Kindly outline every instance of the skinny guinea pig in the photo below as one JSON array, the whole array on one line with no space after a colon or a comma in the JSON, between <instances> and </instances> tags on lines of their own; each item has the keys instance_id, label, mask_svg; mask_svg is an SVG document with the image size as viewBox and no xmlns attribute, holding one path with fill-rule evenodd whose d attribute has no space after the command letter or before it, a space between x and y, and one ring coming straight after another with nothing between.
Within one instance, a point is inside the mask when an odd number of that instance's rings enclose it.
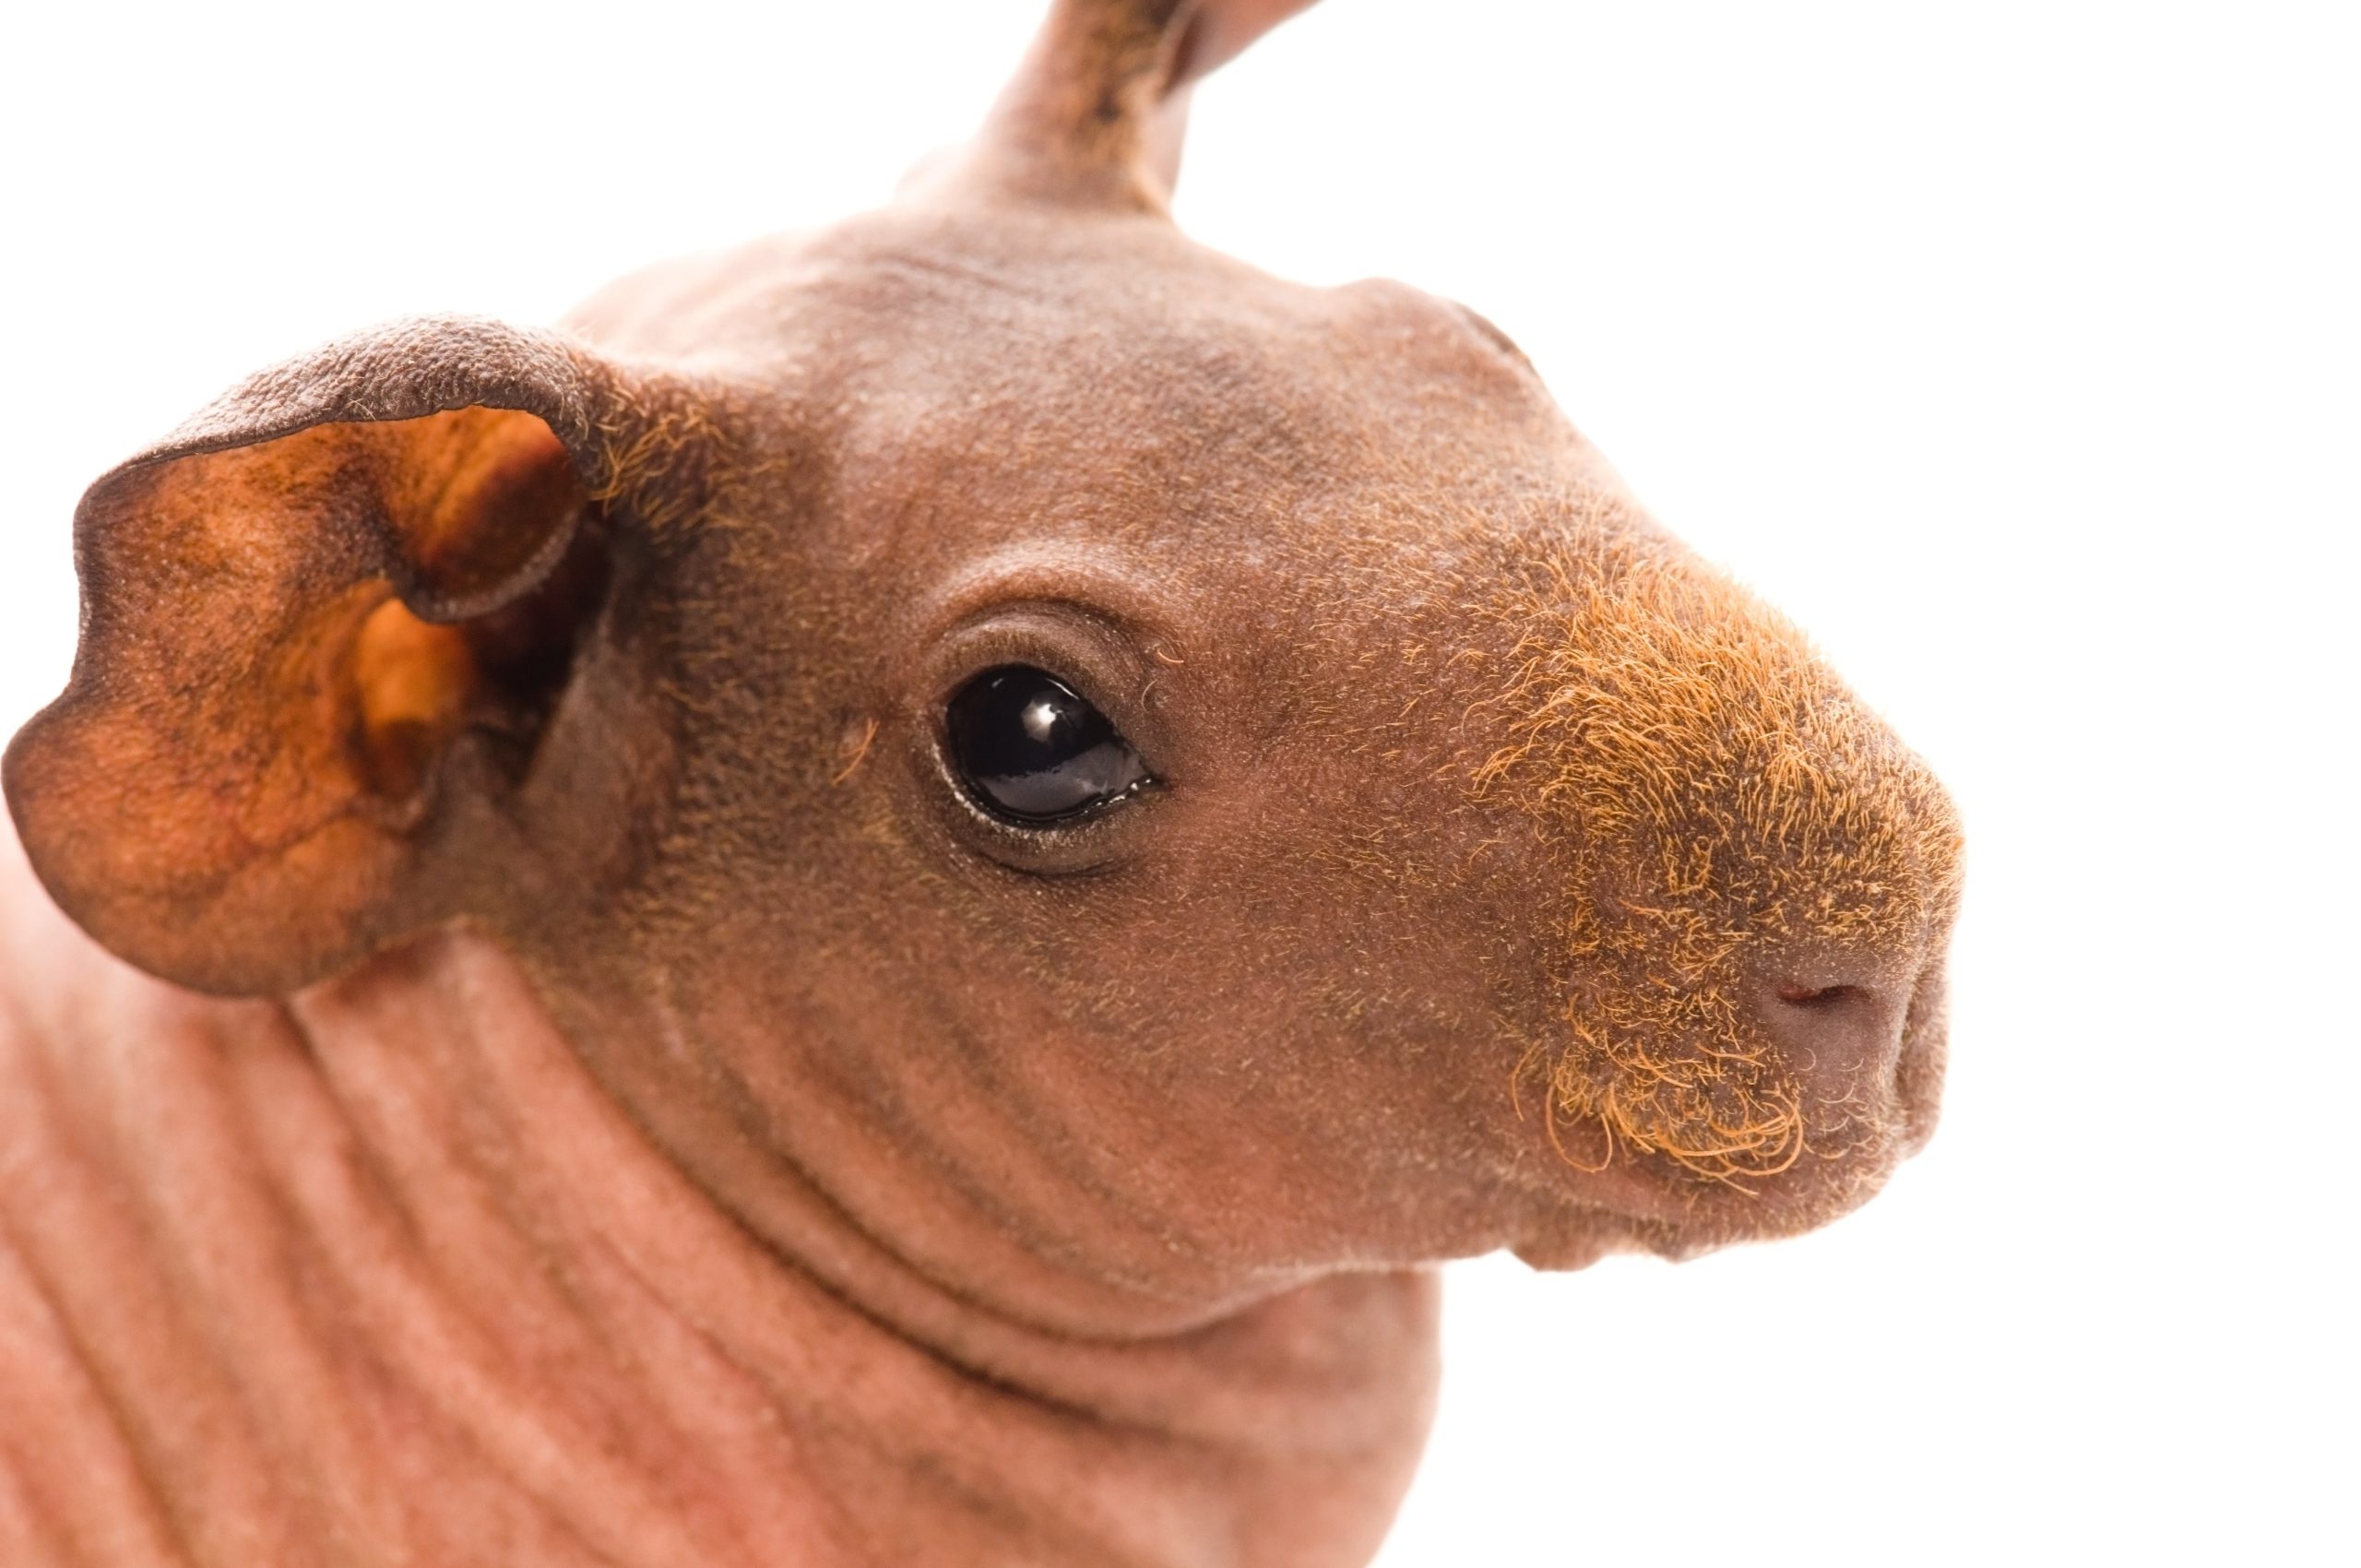
<instances>
[{"instance_id":1,"label":"skinny guinea pig","mask_svg":"<svg viewBox=\"0 0 2361 1568\"><path fill-rule=\"evenodd\" d=\"M1961 841L1942 790L1780 619L1665 534L1562 416L1512 342L1471 312L1392 282L1307 289L1194 246L1167 216L1187 87L1301 0L1062 0L983 130L872 215L628 279L552 331L429 318L356 337L255 378L91 487L76 518L83 636L68 690L10 745L0 1054L0 1561L11 1564L1357 1564L1370 1557L1409 1479L1433 1408L1437 1261L1508 1248L1544 1268L1797 1232L1861 1203L1934 1124Z\"/></svg>"}]
</instances>

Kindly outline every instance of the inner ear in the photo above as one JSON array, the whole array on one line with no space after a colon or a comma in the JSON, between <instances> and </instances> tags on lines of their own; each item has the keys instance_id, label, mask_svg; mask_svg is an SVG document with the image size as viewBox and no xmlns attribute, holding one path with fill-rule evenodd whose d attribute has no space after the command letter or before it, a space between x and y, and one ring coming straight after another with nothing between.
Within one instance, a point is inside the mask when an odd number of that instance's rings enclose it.
<instances>
[{"instance_id":1,"label":"inner ear","mask_svg":"<svg viewBox=\"0 0 2361 1568\"><path fill-rule=\"evenodd\" d=\"M350 642L352 744L365 787L390 804L421 801L435 766L463 732L483 735L487 753L512 782L520 782L548 719L568 682L580 639L598 614L610 573L607 540L593 515L573 524L564 560L532 588L498 609L456 623L428 620L402 598L387 598L365 612Z\"/></svg>"},{"instance_id":2,"label":"inner ear","mask_svg":"<svg viewBox=\"0 0 2361 1568\"><path fill-rule=\"evenodd\" d=\"M479 408L459 410L384 427L376 458L384 517L394 545L382 600L365 611L345 647L352 744L360 778L372 792L396 805L421 798L437 761L464 731L481 731L512 779L519 777L571 670L577 642L605 591L609 565L601 520L557 437L530 414Z\"/></svg>"},{"instance_id":3,"label":"inner ear","mask_svg":"<svg viewBox=\"0 0 2361 1568\"><path fill-rule=\"evenodd\" d=\"M540 582L562 555L587 499L565 447L541 420L512 409L468 408L362 428L372 447L378 497L394 549L388 561L396 586L414 610L428 620L453 622L486 613Z\"/></svg>"}]
</instances>

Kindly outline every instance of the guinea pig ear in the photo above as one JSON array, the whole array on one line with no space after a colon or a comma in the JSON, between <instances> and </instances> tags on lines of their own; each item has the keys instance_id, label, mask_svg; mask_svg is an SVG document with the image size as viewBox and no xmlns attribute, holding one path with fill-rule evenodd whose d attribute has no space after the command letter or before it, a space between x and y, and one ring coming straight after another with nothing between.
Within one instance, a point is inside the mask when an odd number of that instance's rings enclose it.
<instances>
[{"instance_id":1,"label":"guinea pig ear","mask_svg":"<svg viewBox=\"0 0 2361 1568\"><path fill-rule=\"evenodd\" d=\"M1163 210L1176 181L1185 126L1188 87L1313 0L1056 0L1030 51L1001 98L978 141L982 179L1015 194L1089 205Z\"/></svg>"},{"instance_id":2,"label":"guinea pig ear","mask_svg":"<svg viewBox=\"0 0 2361 1568\"><path fill-rule=\"evenodd\" d=\"M559 337L463 319L408 323L350 340L257 376L90 487L75 517L83 632L68 689L8 746L5 788L30 861L57 902L103 944L150 972L208 992L247 993L291 991L425 924L465 911L501 792L517 784L604 582L598 537L652 511L631 495L687 484L681 442L651 437L696 424L682 388L626 371Z\"/></svg>"}]
</instances>

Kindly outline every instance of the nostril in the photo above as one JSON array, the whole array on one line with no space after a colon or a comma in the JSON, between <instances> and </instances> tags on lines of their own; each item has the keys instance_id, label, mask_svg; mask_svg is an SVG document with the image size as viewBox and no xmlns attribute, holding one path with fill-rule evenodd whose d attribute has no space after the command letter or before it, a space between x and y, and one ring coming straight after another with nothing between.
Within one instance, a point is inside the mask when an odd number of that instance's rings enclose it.
<instances>
[{"instance_id":1,"label":"nostril","mask_svg":"<svg viewBox=\"0 0 2361 1568\"><path fill-rule=\"evenodd\" d=\"M1798 1068L1821 1079L1829 1092L1844 1092L1858 1075L1892 1065L1899 1038L1899 1016L1883 988L1845 981L1813 984L1810 977L1766 985L1758 1006L1758 1016Z\"/></svg>"},{"instance_id":2,"label":"nostril","mask_svg":"<svg viewBox=\"0 0 2361 1568\"><path fill-rule=\"evenodd\" d=\"M1860 987L1845 984L1835 984L1817 987L1790 983L1778 986L1775 994L1784 1003L1803 1007L1822 1007L1842 1004L1853 999L1866 996L1867 992Z\"/></svg>"}]
</instances>

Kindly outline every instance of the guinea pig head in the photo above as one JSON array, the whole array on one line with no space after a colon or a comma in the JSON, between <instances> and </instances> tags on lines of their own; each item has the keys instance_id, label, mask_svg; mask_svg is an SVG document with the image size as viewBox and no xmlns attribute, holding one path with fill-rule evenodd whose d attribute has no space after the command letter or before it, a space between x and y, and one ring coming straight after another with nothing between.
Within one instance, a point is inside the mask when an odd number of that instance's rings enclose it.
<instances>
[{"instance_id":1,"label":"guinea pig head","mask_svg":"<svg viewBox=\"0 0 2361 1568\"><path fill-rule=\"evenodd\" d=\"M444 321L372 336L267 376L94 488L80 518L87 636L72 689L11 748L7 785L33 861L66 909L136 963L211 990L285 990L452 919L489 927L540 975L561 1017L646 1105L700 1098L748 1144L817 1179L863 1231L967 1295L1079 1327L1179 1321L1309 1274L1512 1248L1550 1265L1636 1247L1673 1254L1817 1224L1861 1200L1932 1127L1943 1051L1942 955L1958 893L1959 831L1943 791L1787 624L1650 521L1501 333L1466 309L1388 282L1318 290L1278 280L1189 242L1165 211L1185 80L1289 8L1071 0L972 147L933 165L891 206L827 232L657 268L601 294L557 335Z\"/></svg>"}]
</instances>

